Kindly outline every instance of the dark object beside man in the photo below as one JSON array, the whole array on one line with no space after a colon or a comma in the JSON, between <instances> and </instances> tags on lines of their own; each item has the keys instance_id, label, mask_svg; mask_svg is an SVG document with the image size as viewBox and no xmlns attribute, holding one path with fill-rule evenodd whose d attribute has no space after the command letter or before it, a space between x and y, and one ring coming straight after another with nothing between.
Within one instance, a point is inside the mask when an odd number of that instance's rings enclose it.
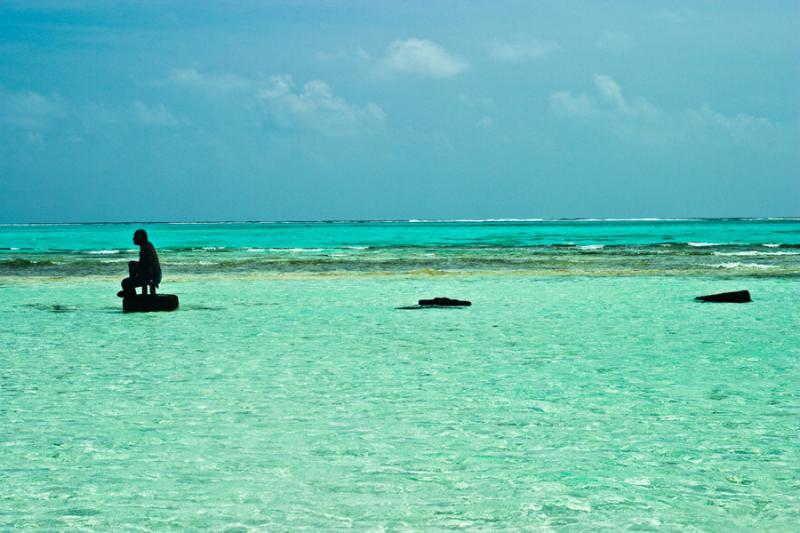
<instances>
[{"instance_id":1,"label":"dark object beside man","mask_svg":"<svg viewBox=\"0 0 800 533\"><path fill-rule=\"evenodd\" d=\"M179 307L179 301L177 295L167 294L149 294L145 295L137 295L123 298L123 312L140 312L163 311L173 311Z\"/></svg>"}]
</instances>

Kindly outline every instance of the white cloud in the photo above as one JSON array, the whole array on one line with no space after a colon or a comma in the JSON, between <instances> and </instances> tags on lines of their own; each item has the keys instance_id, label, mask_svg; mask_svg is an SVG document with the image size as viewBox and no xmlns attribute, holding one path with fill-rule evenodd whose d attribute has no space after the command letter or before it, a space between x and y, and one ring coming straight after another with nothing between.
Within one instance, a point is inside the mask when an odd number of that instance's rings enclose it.
<instances>
[{"instance_id":1,"label":"white cloud","mask_svg":"<svg viewBox=\"0 0 800 533\"><path fill-rule=\"evenodd\" d=\"M627 98L619 83L608 75L596 74L593 79L595 87L595 95L577 94L567 91L553 92L550 96L550 105L553 112L560 116L572 118L608 131L627 140L648 144L660 144L696 141L714 141L723 137L735 140L755 139L766 129L774 126L767 119L746 114L727 115L715 111L706 103L700 108L667 113L659 109L643 97Z\"/></svg>"},{"instance_id":2,"label":"white cloud","mask_svg":"<svg viewBox=\"0 0 800 533\"><path fill-rule=\"evenodd\" d=\"M594 82L598 91L602 97L616 108L623 111L627 108L626 103L622 94L622 90L619 84L609 76L600 74L595 74L593 77Z\"/></svg>"},{"instance_id":3,"label":"white cloud","mask_svg":"<svg viewBox=\"0 0 800 533\"><path fill-rule=\"evenodd\" d=\"M696 123L716 126L728 130L737 130L767 127L771 125L770 121L764 118L740 113L732 116L725 115L715 111L706 103L700 109L691 111L690 116Z\"/></svg>"},{"instance_id":4,"label":"white cloud","mask_svg":"<svg viewBox=\"0 0 800 533\"><path fill-rule=\"evenodd\" d=\"M438 78L453 77L469 69L469 62L465 59L452 54L436 43L427 39L408 38L410 39L393 41L388 47L385 55L380 61L378 69L379 74L388 77L400 75L417 75Z\"/></svg>"},{"instance_id":5,"label":"white cloud","mask_svg":"<svg viewBox=\"0 0 800 533\"><path fill-rule=\"evenodd\" d=\"M595 44L599 48L605 50L619 52L625 51L630 49L634 46L635 42L632 36L628 32L620 31L606 30L597 40Z\"/></svg>"},{"instance_id":6,"label":"white cloud","mask_svg":"<svg viewBox=\"0 0 800 533\"><path fill-rule=\"evenodd\" d=\"M577 116L606 115L616 115L621 117L655 119L659 113L658 109L646 99L639 97L627 100L621 87L611 76L596 73L593 77L597 98L584 94L574 94L568 91L553 92L550 96L551 108L559 114Z\"/></svg>"},{"instance_id":7,"label":"white cloud","mask_svg":"<svg viewBox=\"0 0 800 533\"><path fill-rule=\"evenodd\" d=\"M63 117L67 110L66 102L58 95L47 96L33 91L7 92L0 89L0 121L28 130L44 130L55 119Z\"/></svg>"},{"instance_id":8,"label":"white cloud","mask_svg":"<svg viewBox=\"0 0 800 533\"><path fill-rule=\"evenodd\" d=\"M554 92L550 96L550 107L558 114L572 116L587 116L591 114L595 111L595 105L592 99L585 94L575 95L567 91Z\"/></svg>"},{"instance_id":9,"label":"white cloud","mask_svg":"<svg viewBox=\"0 0 800 533\"><path fill-rule=\"evenodd\" d=\"M742 113L727 115L712 109L710 105L705 103L700 108L689 110L681 120L694 142L714 142L724 138L736 142L743 142L749 145L755 142L762 142L766 139L773 139L776 134L786 139L791 136L788 132L792 130L792 125L787 128L787 124L775 124L765 118ZM798 131L796 123L793 130Z\"/></svg>"},{"instance_id":10,"label":"white cloud","mask_svg":"<svg viewBox=\"0 0 800 533\"><path fill-rule=\"evenodd\" d=\"M54 133L59 133L62 139L72 140L81 131L105 129L129 122L151 125L172 126L179 125L178 121L163 104L148 105L137 100L127 104L110 105L106 103L97 101L71 102L58 95L47 96L33 91L13 92L5 92L0 89L0 122L21 128L27 132L25 139L30 142L40 142Z\"/></svg>"},{"instance_id":11,"label":"white cloud","mask_svg":"<svg viewBox=\"0 0 800 533\"><path fill-rule=\"evenodd\" d=\"M646 144L656 145L675 142L681 138L683 132L674 128L667 117L643 97L627 98L620 84L608 75L596 73L593 77L595 91L594 95L576 94L566 91L555 92L550 95L550 107L557 115L577 119L626 140Z\"/></svg>"},{"instance_id":12,"label":"white cloud","mask_svg":"<svg viewBox=\"0 0 800 533\"><path fill-rule=\"evenodd\" d=\"M234 74L208 74L192 69L171 70L168 79L170 83L215 93L236 91L236 101L245 107L251 108L255 104L268 116L272 123L283 129L311 131L327 135L348 135L373 128L386 121L386 113L376 104L355 105L334 94L328 83L323 80L312 80L297 89L290 75L276 75L264 80L257 80ZM165 125L178 124L177 119L163 106L148 106L138 101L134 106L138 121L145 123Z\"/></svg>"},{"instance_id":13,"label":"white cloud","mask_svg":"<svg viewBox=\"0 0 800 533\"><path fill-rule=\"evenodd\" d=\"M532 60L544 59L559 49L559 45L552 41L544 40L525 36L521 36L511 40L505 41L499 40L492 43L489 50L490 56L499 61L517 63Z\"/></svg>"},{"instance_id":14,"label":"white cloud","mask_svg":"<svg viewBox=\"0 0 800 533\"><path fill-rule=\"evenodd\" d=\"M273 76L269 82L257 92L256 96L272 120L282 128L314 131L327 135L347 135L384 123L387 114L377 105L372 102L362 106L350 104L342 98L334 95L329 85L324 80L313 80L305 83L301 89L295 90L292 78L287 75Z\"/></svg>"},{"instance_id":15,"label":"white cloud","mask_svg":"<svg viewBox=\"0 0 800 533\"><path fill-rule=\"evenodd\" d=\"M142 124L157 126L175 126L180 123L169 110L162 104L149 105L137 100L131 104L134 120Z\"/></svg>"},{"instance_id":16,"label":"white cloud","mask_svg":"<svg viewBox=\"0 0 800 533\"><path fill-rule=\"evenodd\" d=\"M241 90L249 88L251 84L246 78L233 74L210 74L202 73L194 69L175 69L170 72L166 81L172 84L189 86L199 89L223 92Z\"/></svg>"}]
</instances>

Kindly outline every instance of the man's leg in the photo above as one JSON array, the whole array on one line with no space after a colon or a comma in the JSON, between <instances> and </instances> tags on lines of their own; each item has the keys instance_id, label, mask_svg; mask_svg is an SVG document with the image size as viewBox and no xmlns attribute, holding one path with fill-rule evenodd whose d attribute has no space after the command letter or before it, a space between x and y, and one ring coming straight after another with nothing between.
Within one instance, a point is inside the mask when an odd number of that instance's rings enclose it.
<instances>
[{"instance_id":1,"label":"man's leg","mask_svg":"<svg viewBox=\"0 0 800 533\"><path fill-rule=\"evenodd\" d=\"M123 297L132 297L136 295L135 284L136 278L126 278L121 281L122 291L118 292L118 296Z\"/></svg>"},{"instance_id":2,"label":"man's leg","mask_svg":"<svg viewBox=\"0 0 800 533\"><path fill-rule=\"evenodd\" d=\"M124 297L131 297L136 295L135 287L140 286L138 283L137 274L139 264L138 261L130 261L128 265L129 267L129 277L122 280L121 284L123 288L117 296Z\"/></svg>"}]
</instances>

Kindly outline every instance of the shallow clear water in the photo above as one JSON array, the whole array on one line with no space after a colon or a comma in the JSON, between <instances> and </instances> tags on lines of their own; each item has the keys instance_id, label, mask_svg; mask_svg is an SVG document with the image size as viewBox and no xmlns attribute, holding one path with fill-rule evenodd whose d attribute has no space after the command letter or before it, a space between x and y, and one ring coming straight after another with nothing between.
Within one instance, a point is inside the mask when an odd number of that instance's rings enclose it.
<instances>
[{"instance_id":1,"label":"shallow clear water","mask_svg":"<svg viewBox=\"0 0 800 533\"><path fill-rule=\"evenodd\" d=\"M800 521L800 298L800 266L795 258L772 269L720 269L715 277L699 269L659 266L660 275L643 274L623 261L594 275L543 274L534 269L454 265L447 269L272 269L265 267L172 272L166 267L162 291L179 294L182 308L174 313L122 314L115 295L119 279L100 272L81 277L69 269L47 275L30 266L0 277L0 529L181 530L443 530L450 529L587 531L592 530L792 531ZM33 250L7 250L9 261L47 253L56 261L113 244L102 234L91 245L77 246L91 230L81 226L58 230L73 245L55 253L50 229L15 230L30 240L46 239L48 246L27 246L0 230L0 246ZM215 246L215 239L187 245L184 238L161 228L150 231L159 247L165 266L192 247ZM398 310L420 298L441 295L472 300L470 309ZM755 301L746 305L694 303L694 295L748 288ZM774 233L752 240L744 251L792 250L796 234L788 233L777 248ZM225 246L238 239L236 258L267 242L251 242L234 227ZM697 225L696 242L734 243ZM131 227L123 226L119 238L130 239ZM429 253L447 253L428 242Z\"/></svg>"}]
</instances>

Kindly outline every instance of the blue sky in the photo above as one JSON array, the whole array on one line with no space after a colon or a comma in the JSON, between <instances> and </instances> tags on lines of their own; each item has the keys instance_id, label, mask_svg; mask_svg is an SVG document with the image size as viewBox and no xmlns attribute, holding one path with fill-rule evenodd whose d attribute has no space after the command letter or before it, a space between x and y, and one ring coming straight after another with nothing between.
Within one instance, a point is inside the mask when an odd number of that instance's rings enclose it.
<instances>
[{"instance_id":1,"label":"blue sky","mask_svg":"<svg viewBox=\"0 0 800 533\"><path fill-rule=\"evenodd\" d=\"M530 1L465 2L311 1L277 2L34 1L0 3L0 222L63 221L398 219L406 218L800 216L800 3L794 2L626 2Z\"/></svg>"}]
</instances>

